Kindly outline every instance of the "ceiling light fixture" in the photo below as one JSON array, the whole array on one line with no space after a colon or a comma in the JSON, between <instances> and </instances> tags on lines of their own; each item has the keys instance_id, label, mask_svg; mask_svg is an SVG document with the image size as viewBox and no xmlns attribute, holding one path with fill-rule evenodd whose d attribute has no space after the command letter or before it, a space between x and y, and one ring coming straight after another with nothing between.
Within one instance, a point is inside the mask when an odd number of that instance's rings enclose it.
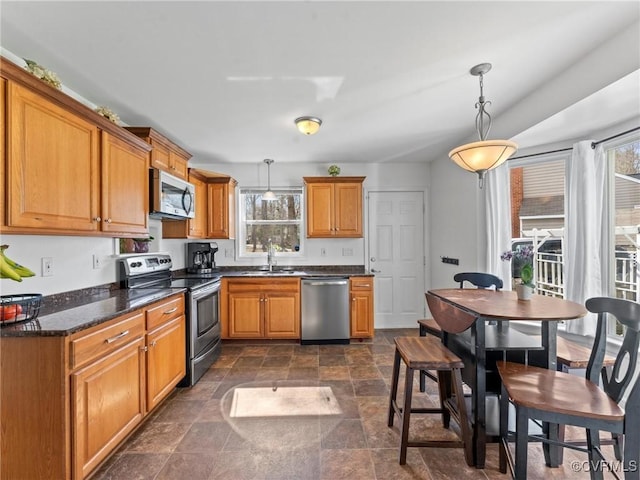
<instances>
[{"instance_id":1,"label":"ceiling light fixture","mask_svg":"<svg viewBox=\"0 0 640 480\"><path fill-rule=\"evenodd\" d=\"M487 171L497 167L506 161L517 149L517 144L507 140L485 140L491 127L491 116L484 108L492 103L485 100L483 92L483 77L493 66L489 63L482 63L471 68L470 73L475 76L479 76L480 92L479 99L475 106L478 110L476 118L476 128L480 141L463 145L450 151L449 156L457 165L464 169L478 174L480 187L483 187L485 175Z\"/></svg>"},{"instance_id":2,"label":"ceiling light fixture","mask_svg":"<svg viewBox=\"0 0 640 480\"><path fill-rule=\"evenodd\" d=\"M306 135L312 135L317 133L322 123L322 120L318 118L309 116L303 116L295 119L295 123L297 127L300 132Z\"/></svg>"},{"instance_id":3,"label":"ceiling light fixture","mask_svg":"<svg viewBox=\"0 0 640 480\"><path fill-rule=\"evenodd\" d=\"M274 160L270 159L264 159L263 161L267 164L268 168L268 188L266 192L261 197L263 201L272 201L276 200L276 196L272 190L271 192L270 181L270 167L273 162L274 164Z\"/></svg>"}]
</instances>

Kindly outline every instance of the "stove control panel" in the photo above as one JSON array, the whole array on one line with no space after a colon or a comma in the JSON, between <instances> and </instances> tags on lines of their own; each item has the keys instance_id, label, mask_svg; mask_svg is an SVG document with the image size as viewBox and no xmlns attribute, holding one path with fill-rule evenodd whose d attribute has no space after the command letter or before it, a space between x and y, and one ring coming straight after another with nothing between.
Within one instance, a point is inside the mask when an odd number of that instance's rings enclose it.
<instances>
[{"instance_id":1,"label":"stove control panel","mask_svg":"<svg viewBox=\"0 0 640 480\"><path fill-rule=\"evenodd\" d=\"M164 254L154 254L152 255L146 255L126 257L120 260L124 275L129 277L156 272L170 270L172 266L171 256Z\"/></svg>"}]
</instances>

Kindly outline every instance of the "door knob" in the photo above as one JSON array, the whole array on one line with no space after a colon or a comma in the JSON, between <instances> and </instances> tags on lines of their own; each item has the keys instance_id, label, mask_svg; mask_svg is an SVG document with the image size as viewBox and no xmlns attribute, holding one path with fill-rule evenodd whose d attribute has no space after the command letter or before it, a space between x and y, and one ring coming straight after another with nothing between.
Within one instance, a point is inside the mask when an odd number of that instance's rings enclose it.
<instances>
[{"instance_id":1,"label":"door knob","mask_svg":"<svg viewBox=\"0 0 640 480\"><path fill-rule=\"evenodd\" d=\"M371 259L370 259L373 263L374 261L375 263L376 259L375 257L371 257Z\"/></svg>"}]
</instances>

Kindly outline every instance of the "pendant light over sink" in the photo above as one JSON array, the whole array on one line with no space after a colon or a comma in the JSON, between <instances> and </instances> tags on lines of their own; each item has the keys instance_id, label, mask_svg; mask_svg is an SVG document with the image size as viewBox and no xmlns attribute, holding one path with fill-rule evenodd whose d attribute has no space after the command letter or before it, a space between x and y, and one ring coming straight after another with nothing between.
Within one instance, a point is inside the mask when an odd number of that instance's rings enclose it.
<instances>
[{"instance_id":1,"label":"pendant light over sink","mask_svg":"<svg viewBox=\"0 0 640 480\"><path fill-rule=\"evenodd\" d=\"M274 164L274 159L264 159L263 161L267 164L268 170L268 185L267 192L264 193L261 197L263 201L273 201L277 199L276 196L272 190L271 192L270 181L270 167L273 162Z\"/></svg>"},{"instance_id":2,"label":"pendant light over sink","mask_svg":"<svg viewBox=\"0 0 640 480\"><path fill-rule=\"evenodd\" d=\"M482 188L486 172L499 166L517 151L517 144L507 140L485 140L491 127L491 117L484 107L492 102L485 101L483 90L483 76L490 71L492 65L488 63L482 63L471 68L470 74L479 77L480 91L479 99L475 106L478 110L476 118L476 128L480 141L462 145L450 151L449 156L457 165L466 170L477 173L479 177L480 188Z\"/></svg>"}]
</instances>

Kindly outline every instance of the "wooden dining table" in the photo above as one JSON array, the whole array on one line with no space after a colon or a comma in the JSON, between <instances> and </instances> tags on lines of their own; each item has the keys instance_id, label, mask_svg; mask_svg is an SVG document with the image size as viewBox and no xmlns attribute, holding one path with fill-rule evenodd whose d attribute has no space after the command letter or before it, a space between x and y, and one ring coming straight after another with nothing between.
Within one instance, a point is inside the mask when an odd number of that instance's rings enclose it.
<instances>
[{"instance_id":1,"label":"wooden dining table","mask_svg":"<svg viewBox=\"0 0 640 480\"><path fill-rule=\"evenodd\" d=\"M533 295L530 300L518 300L516 293L511 291L478 289L430 289L426 294L427 302L432 315L442 330L442 341L451 350L463 359L465 365L463 378L471 390L471 410L474 462L476 468L484 468L485 463L487 436L486 400L488 391L487 384L499 382L499 375L492 371L492 365L487 363L488 356L506 358L556 370L556 338L558 321L578 319L586 315L587 311L583 305L556 297ZM510 321L539 321L541 326L541 336L527 335L509 326ZM559 466L561 462L561 448L543 443L545 461L548 466ZM558 425L543 424L543 430L551 438L558 438ZM495 385L492 391L500 391Z\"/></svg>"}]
</instances>

